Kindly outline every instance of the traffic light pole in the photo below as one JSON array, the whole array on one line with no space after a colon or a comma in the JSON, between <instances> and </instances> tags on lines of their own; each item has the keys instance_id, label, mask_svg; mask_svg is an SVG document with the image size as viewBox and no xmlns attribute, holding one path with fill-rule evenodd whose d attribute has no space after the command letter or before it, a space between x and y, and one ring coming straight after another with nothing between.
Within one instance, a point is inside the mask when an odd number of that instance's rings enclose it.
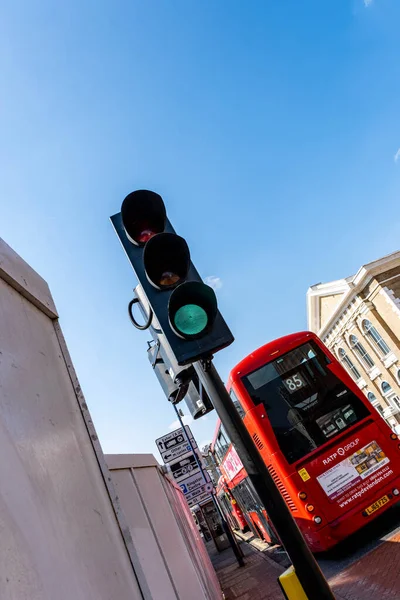
<instances>
[{"instance_id":1,"label":"traffic light pole","mask_svg":"<svg viewBox=\"0 0 400 600\"><path fill-rule=\"evenodd\" d=\"M336 600L315 559L307 545L285 502L275 484L270 473L234 405L212 361L213 360L194 362L194 367L201 383L204 387L212 402L231 441L234 445L253 485L271 520L290 559L308 600Z\"/></svg>"},{"instance_id":2,"label":"traffic light pole","mask_svg":"<svg viewBox=\"0 0 400 600\"><path fill-rule=\"evenodd\" d=\"M148 190L137 190L127 195L121 206L121 212L110 218L147 299L152 314L156 319L179 367L194 364L200 381L216 409L227 432L239 453L246 471L269 515L292 562L298 577L309 600L334 600L333 595L314 558L307 546L285 502L281 496L263 460L246 429L209 357L234 342L233 335L219 311L215 293L212 288L204 283L192 262L187 242L176 233L167 217L164 201L160 195ZM152 325L150 319L144 327Z\"/></svg>"},{"instance_id":3,"label":"traffic light pole","mask_svg":"<svg viewBox=\"0 0 400 600\"><path fill-rule=\"evenodd\" d=\"M211 494L213 502L222 524L223 529L227 537L231 547L234 553L239 566L240 567L244 566L243 554L237 543L233 533L219 506L214 494ZM202 464L192 444L190 437L187 432L176 404L173 404L177 417L187 442L190 447L202 476L206 485L207 479Z\"/></svg>"}]
</instances>

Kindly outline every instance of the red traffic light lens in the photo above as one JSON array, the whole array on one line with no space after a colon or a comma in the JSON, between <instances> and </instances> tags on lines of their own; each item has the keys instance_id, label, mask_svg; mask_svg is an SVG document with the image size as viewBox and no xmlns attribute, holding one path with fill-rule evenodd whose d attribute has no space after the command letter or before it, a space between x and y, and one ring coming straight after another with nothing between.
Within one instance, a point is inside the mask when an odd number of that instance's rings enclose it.
<instances>
[{"instance_id":1,"label":"red traffic light lens","mask_svg":"<svg viewBox=\"0 0 400 600\"><path fill-rule=\"evenodd\" d=\"M139 244L145 244L152 237L158 233L157 231L153 231L153 230L147 227L147 225L140 225L140 223L137 227L137 236L136 238Z\"/></svg>"},{"instance_id":2,"label":"red traffic light lens","mask_svg":"<svg viewBox=\"0 0 400 600\"><path fill-rule=\"evenodd\" d=\"M138 190L128 195L124 200L121 207L121 212L122 222L127 236L130 241L136 245L144 245L155 235L164 231L166 222L166 212L164 203L160 195L147 190Z\"/></svg>"}]
</instances>

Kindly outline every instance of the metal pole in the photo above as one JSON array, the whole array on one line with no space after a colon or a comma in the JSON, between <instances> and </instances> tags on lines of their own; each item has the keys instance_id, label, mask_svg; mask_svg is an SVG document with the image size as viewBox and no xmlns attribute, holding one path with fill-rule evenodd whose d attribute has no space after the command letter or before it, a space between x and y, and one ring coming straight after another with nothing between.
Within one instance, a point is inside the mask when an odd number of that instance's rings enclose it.
<instances>
[{"instance_id":1,"label":"metal pole","mask_svg":"<svg viewBox=\"0 0 400 600\"><path fill-rule=\"evenodd\" d=\"M237 543L233 533L220 508L213 493L211 495L214 505L221 520L223 528L226 534L231 547L234 553L239 566L244 566L243 554ZM201 462L192 444L190 437L187 432L176 404L173 404L176 414L185 437L190 447L203 478L206 485L207 479Z\"/></svg>"},{"instance_id":2,"label":"metal pole","mask_svg":"<svg viewBox=\"0 0 400 600\"><path fill-rule=\"evenodd\" d=\"M299 580L303 588L308 600L336 600L314 557L307 545L285 502L275 484L264 461L258 451L249 433L243 423L216 369L211 361L193 363L194 367L212 402L231 441L236 448L246 471L258 495L273 523L284 547L291 560Z\"/></svg>"}]
</instances>

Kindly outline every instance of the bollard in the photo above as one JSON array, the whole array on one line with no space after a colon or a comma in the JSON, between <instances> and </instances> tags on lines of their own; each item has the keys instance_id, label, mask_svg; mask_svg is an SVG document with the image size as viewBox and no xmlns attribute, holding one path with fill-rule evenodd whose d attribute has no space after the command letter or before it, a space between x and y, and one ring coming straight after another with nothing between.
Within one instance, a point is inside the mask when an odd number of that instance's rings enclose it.
<instances>
[{"instance_id":1,"label":"bollard","mask_svg":"<svg viewBox=\"0 0 400 600\"><path fill-rule=\"evenodd\" d=\"M303 588L296 574L293 566L292 566L282 574L278 577L278 582L285 596L286 600L308 600Z\"/></svg>"}]
</instances>

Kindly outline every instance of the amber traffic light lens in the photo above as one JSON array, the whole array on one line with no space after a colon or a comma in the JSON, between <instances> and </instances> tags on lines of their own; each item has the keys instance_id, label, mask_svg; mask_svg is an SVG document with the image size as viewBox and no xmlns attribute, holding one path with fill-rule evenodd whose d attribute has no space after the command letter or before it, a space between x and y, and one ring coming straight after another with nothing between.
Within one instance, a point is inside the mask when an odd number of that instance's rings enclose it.
<instances>
[{"instance_id":1,"label":"amber traffic light lens","mask_svg":"<svg viewBox=\"0 0 400 600\"><path fill-rule=\"evenodd\" d=\"M166 289L176 287L180 282L185 280L188 274L190 266L190 255L188 246L185 240L181 237L172 233L164 232L151 237L145 246L143 253L143 262L147 278L152 285L158 289Z\"/></svg>"}]
</instances>

